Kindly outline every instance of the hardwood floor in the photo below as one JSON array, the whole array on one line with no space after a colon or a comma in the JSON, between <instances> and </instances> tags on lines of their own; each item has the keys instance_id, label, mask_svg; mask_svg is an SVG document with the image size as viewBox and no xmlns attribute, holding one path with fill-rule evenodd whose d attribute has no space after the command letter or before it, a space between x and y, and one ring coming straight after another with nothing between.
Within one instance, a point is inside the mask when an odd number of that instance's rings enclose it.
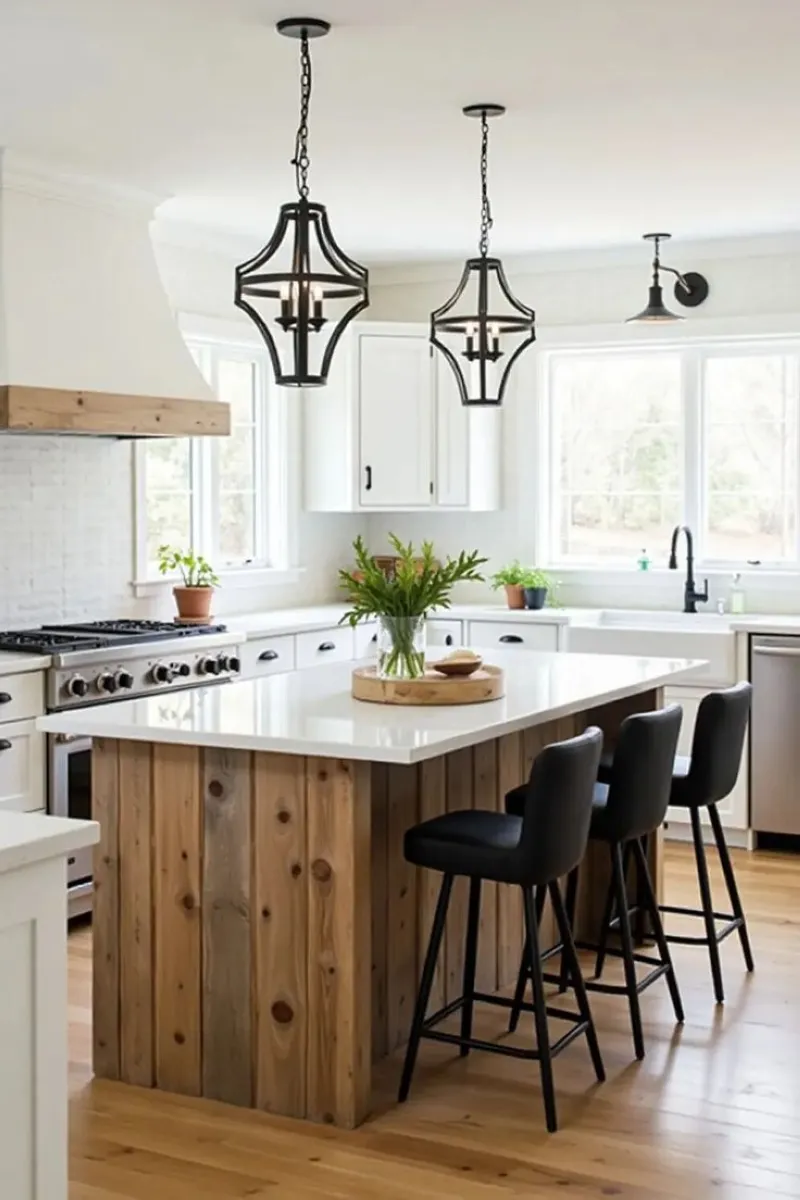
<instances>
[{"instance_id":1,"label":"hardwood floor","mask_svg":"<svg viewBox=\"0 0 800 1200\"><path fill-rule=\"evenodd\" d=\"M674 947L687 1018L682 1030L675 1029L666 986L657 985L642 996L647 1058L634 1062L625 998L592 995L609 1081L597 1086L582 1039L557 1060L555 1068L561 1132L545 1133L536 1065L477 1053L460 1062L446 1048L424 1043L410 1101L399 1109L388 1104L400 1070L397 1057L386 1064L385 1100L373 1120L351 1133L90 1079L90 933L84 928L70 936L71 1200L318 1200L322 1198L404 1200L573 1197L579 1200L611 1196L632 1200L720 1197L729 1200L800 1196L800 1003L800 859L777 855L736 853L735 865L754 947L756 973L746 976L736 936L722 944L727 1005L715 1007L705 949ZM670 903L694 903L696 890L691 850L669 847L665 882ZM494 1011L475 1028L490 1037L500 1031ZM721 874L713 871L716 904L722 906ZM532 1036L523 1021L520 1037Z\"/></svg>"}]
</instances>

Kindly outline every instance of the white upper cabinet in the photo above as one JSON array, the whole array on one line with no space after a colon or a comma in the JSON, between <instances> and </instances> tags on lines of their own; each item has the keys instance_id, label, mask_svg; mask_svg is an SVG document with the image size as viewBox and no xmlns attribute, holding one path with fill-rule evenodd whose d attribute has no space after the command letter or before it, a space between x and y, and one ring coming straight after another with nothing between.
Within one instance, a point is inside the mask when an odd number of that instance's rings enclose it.
<instances>
[{"instance_id":1,"label":"white upper cabinet","mask_svg":"<svg viewBox=\"0 0 800 1200\"><path fill-rule=\"evenodd\" d=\"M434 398L431 386L431 360L427 342L417 336L399 336L375 332L357 336L360 473L361 477L360 500L364 507L382 509L403 506L421 507L430 505L433 491L431 434Z\"/></svg>"},{"instance_id":2,"label":"white upper cabinet","mask_svg":"<svg viewBox=\"0 0 800 1200\"><path fill-rule=\"evenodd\" d=\"M305 507L310 511L491 510L500 508L501 412L497 409L467 409L461 404L456 382L446 362L431 350L425 326L366 322L351 326L337 349L327 387L304 392L304 440Z\"/></svg>"}]
</instances>

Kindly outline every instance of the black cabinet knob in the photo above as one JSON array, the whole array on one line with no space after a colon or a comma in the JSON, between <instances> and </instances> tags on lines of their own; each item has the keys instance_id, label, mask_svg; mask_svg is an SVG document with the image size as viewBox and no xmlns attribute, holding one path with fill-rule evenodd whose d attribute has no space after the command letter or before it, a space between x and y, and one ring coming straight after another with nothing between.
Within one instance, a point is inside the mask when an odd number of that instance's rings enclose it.
<instances>
[{"instance_id":1,"label":"black cabinet knob","mask_svg":"<svg viewBox=\"0 0 800 1200\"><path fill-rule=\"evenodd\" d=\"M270 649L262 652L259 656L259 661L269 662L277 660L279 657L279 653L274 650Z\"/></svg>"},{"instance_id":2,"label":"black cabinet knob","mask_svg":"<svg viewBox=\"0 0 800 1200\"><path fill-rule=\"evenodd\" d=\"M319 652L326 652L330 651L335 650L335 643L327 641L320 644L318 648Z\"/></svg>"},{"instance_id":3,"label":"black cabinet knob","mask_svg":"<svg viewBox=\"0 0 800 1200\"><path fill-rule=\"evenodd\" d=\"M11 702L12 696L7 692L0 692L0 704L7 704Z\"/></svg>"},{"instance_id":4,"label":"black cabinet knob","mask_svg":"<svg viewBox=\"0 0 800 1200\"><path fill-rule=\"evenodd\" d=\"M12 749L12 742L7 739L0 739L0 751L4 751Z\"/></svg>"},{"instance_id":5,"label":"black cabinet knob","mask_svg":"<svg viewBox=\"0 0 800 1200\"><path fill-rule=\"evenodd\" d=\"M499 640L501 643L522 644L524 639L518 635L507 634L500 636Z\"/></svg>"},{"instance_id":6,"label":"black cabinet knob","mask_svg":"<svg viewBox=\"0 0 800 1200\"><path fill-rule=\"evenodd\" d=\"M453 646L453 638L451 634L447 634L445 638L445 645L449 646Z\"/></svg>"}]
</instances>

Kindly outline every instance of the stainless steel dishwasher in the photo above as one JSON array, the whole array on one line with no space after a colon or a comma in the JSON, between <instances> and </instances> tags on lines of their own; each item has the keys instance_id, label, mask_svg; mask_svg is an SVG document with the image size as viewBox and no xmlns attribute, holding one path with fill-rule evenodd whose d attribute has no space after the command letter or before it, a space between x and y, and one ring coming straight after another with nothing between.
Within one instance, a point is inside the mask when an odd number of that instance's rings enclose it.
<instances>
[{"instance_id":1,"label":"stainless steel dishwasher","mask_svg":"<svg viewBox=\"0 0 800 1200\"><path fill-rule=\"evenodd\" d=\"M751 648L751 675L753 694L751 721L751 826L757 832L800 836L800 637L752 637Z\"/></svg>"}]
</instances>

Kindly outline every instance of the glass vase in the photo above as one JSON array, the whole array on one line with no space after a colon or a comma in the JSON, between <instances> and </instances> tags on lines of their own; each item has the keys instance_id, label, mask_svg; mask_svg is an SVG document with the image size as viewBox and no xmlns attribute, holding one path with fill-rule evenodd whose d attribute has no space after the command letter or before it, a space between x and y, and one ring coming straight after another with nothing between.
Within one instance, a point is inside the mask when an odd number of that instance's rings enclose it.
<instances>
[{"instance_id":1,"label":"glass vase","mask_svg":"<svg viewBox=\"0 0 800 1200\"><path fill-rule=\"evenodd\" d=\"M410 617L378 616L378 647L377 670L379 677L387 679L414 679L424 675L425 667L426 635L426 625L424 616Z\"/></svg>"}]
</instances>

